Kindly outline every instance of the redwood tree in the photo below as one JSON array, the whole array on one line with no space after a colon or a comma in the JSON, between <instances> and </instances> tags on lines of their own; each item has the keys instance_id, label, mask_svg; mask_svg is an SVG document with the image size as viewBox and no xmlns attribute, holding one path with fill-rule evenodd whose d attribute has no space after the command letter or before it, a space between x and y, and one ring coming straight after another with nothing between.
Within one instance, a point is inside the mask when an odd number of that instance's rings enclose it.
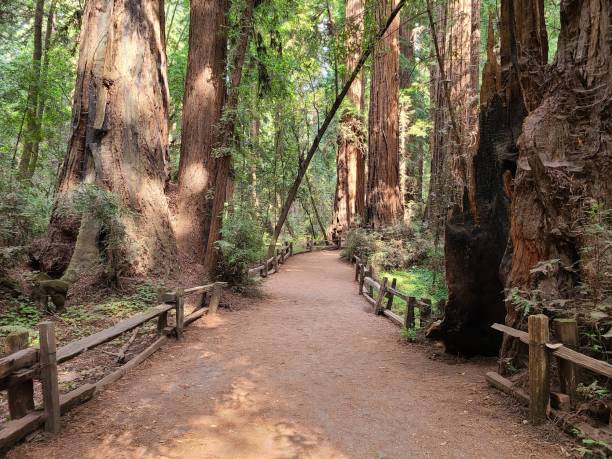
<instances>
[{"instance_id":1,"label":"redwood tree","mask_svg":"<svg viewBox=\"0 0 612 459\"><path fill-rule=\"evenodd\" d=\"M519 60L518 77L528 115L524 121L518 144L517 170L511 195L511 238L513 246L512 263L507 286L521 290L534 289L541 292L543 305L561 315L568 314L566 309L577 306L581 300L593 309L605 302L604 296L593 289L592 276L600 276L594 265L594 246L599 242L590 227L589 214L595 208L609 210L612 203L612 194L610 152L612 148L611 108L612 64L610 45L610 2L606 0L561 1L561 26L555 58L543 91L542 80L534 80L525 64L534 55L525 55ZM507 325L521 326L522 315L518 305L508 302ZM526 18L523 36L542 26L538 18ZM539 262L547 262L547 269L534 269ZM610 260L609 255L601 255L604 267ZM546 47L541 46L542 54L536 58L544 59ZM506 356L509 347L504 347L502 357Z\"/></svg>"},{"instance_id":2,"label":"redwood tree","mask_svg":"<svg viewBox=\"0 0 612 459\"><path fill-rule=\"evenodd\" d=\"M351 84L347 97L350 105L344 110L340 121L336 162L337 178L332 219L332 231L343 233L354 223L357 216L363 222L365 201L364 189L365 185L365 139L363 121L361 114L363 110L363 83L361 73ZM347 22L345 27L347 38L346 74L350 74L359 61L363 31L363 19L364 7L363 0L346 0L346 12Z\"/></svg>"},{"instance_id":3,"label":"redwood tree","mask_svg":"<svg viewBox=\"0 0 612 459\"><path fill-rule=\"evenodd\" d=\"M175 255L175 246L164 189L168 176L168 89L166 69L163 2L151 0L89 0L85 6L82 23L76 85L73 100L73 128L58 182L56 202L46 240L40 242L34 256L41 262L41 268L59 275L66 267L68 254L70 265L63 278L71 282L101 261L109 261L125 275L140 275L168 270ZM83 218L66 216L64 205L77 187L83 183L95 185L101 194L111 192L123 210L112 225L98 219L101 201L95 201L83 212ZM121 242L110 251L109 238L116 224L122 228Z\"/></svg>"},{"instance_id":4,"label":"redwood tree","mask_svg":"<svg viewBox=\"0 0 612 459\"><path fill-rule=\"evenodd\" d=\"M366 197L366 222L376 228L397 222L402 218L403 211L400 187L399 158L399 17L396 17L385 36L375 45L372 66L369 118L368 147L368 177ZM393 8L393 0L379 0L375 7L375 20L379 26L385 22Z\"/></svg>"},{"instance_id":5,"label":"redwood tree","mask_svg":"<svg viewBox=\"0 0 612 459\"><path fill-rule=\"evenodd\" d=\"M206 251L212 218L213 197L216 191L214 184L215 164L214 149L220 146L222 139L222 132L220 122L226 95L225 79L227 42L227 15L229 8L228 0L192 0L190 4L189 48L183 107L180 160L178 175L178 208L175 226L177 241L182 254L197 263L203 263Z\"/></svg>"}]
</instances>

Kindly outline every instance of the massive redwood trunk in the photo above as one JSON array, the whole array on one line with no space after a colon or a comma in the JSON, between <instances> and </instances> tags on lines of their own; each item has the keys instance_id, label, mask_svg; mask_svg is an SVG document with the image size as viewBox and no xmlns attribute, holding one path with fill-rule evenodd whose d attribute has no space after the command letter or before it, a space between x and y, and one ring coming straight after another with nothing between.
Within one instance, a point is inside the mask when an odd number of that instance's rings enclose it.
<instances>
[{"instance_id":1,"label":"massive redwood trunk","mask_svg":"<svg viewBox=\"0 0 612 459\"><path fill-rule=\"evenodd\" d=\"M512 264L508 279L508 287L520 289L536 289L540 292L542 304L546 311L557 315L572 314L583 304L588 308L595 308L605 300L593 290L592 275L602 275L594 271L594 246L598 243L589 227L588 213L596 206L602 209L610 209L612 199L611 164L612 137L611 112L612 63L610 45L610 2L606 0L563 0L561 4L561 24L556 57L544 88L530 77L529 69L519 65L519 79L528 115L524 121L518 144L517 170L512 193L511 214ZM525 323L518 306L509 302L506 323L517 327ZM549 259L547 270L532 270L537 263ZM507 357L511 352L508 340L502 350L502 357Z\"/></svg>"},{"instance_id":2,"label":"massive redwood trunk","mask_svg":"<svg viewBox=\"0 0 612 459\"><path fill-rule=\"evenodd\" d=\"M342 115L339 128L336 164L337 174L337 179L332 218L332 232L343 234L356 220L363 221L365 201L364 189L365 185L365 141L364 124L361 114L363 110L363 84L361 74L353 82L347 95L350 106L345 109ZM363 17L364 7L363 0L346 0L346 22L347 46L346 73L350 74L357 64L361 51L361 43L363 31Z\"/></svg>"},{"instance_id":3,"label":"massive redwood trunk","mask_svg":"<svg viewBox=\"0 0 612 459\"><path fill-rule=\"evenodd\" d=\"M214 184L215 164L214 149L220 146L222 140L221 117L226 95L225 77L227 41L227 15L229 6L227 0L193 0L190 5L190 19L189 50L183 106L180 161L178 176L179 187L178 200L178 211L175 223L175 231L179 248L184 256L191 258L194 263L202 263L206 252L212 219L213 196L216 191Z\"/></svg>"},{"instance_id":4,"label":"massive redwood trunk","mask_svg":"<svg viewBox=\"0 0 612 459\"><path fill-rule=\"evenodd\" d=\"M400 185L399 160L399 17L396 17L384 37L376 44L373 55L370 100L368 148L368 178L366 200L366 222L376 228L395 223L401 220L403 213ZM376 4L375 13L376 22L380 25L386 20L394 6L393 0L381 0Z\"/></svg>"},{"instance_id":5,"label":"massive redwood trunk","mask_svg":"<svg viewBox=\"0 0 612 459\"><path fill-rule=\"evenodd\" d=\"M59 272L66 267L45 262L46 256L55 254L58 247L69 253L77 242L63 279L71 283L100 261L109 263L124 275L145 275L169 270L175 253L175 246L164 189L167 177L168 131L168 90L164 44L163 2L150 0L89 0L86 5L83 17L76 85L73 104L73 128L58 184L56 205L51 221L47 240L39 253L44 268L48 266ZM83 218L67 218L61 208L76 187L83 183L93 184L99 189L113 193L124 210L114 223L101 220L98 203L93 203L83 214ZM115 237L121 233L121 241L108 241L111 232Z\"/></svg>"}]
</instances>

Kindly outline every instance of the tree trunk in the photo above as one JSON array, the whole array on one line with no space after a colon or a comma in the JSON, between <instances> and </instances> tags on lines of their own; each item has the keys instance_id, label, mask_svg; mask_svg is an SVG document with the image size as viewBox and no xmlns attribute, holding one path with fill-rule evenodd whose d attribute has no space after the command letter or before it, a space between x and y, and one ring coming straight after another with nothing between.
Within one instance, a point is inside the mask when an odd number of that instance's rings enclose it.
<instances>
[{"instance_id":1,"label":"tree trunk","mask_svg":"<svg viewBox=\"0 0 612 459\"><path fill-rule=\"evenodd\" d=\"M229 7L227 0L193 0L190 5L190 21L189 48L183 107L180 160L178 175L178 206L175 228L179 248L183 256L191 258L193 263L203 263L205 256L211 227L215 171L215 159L213 150L219 147L222 140L221 117L226 95L225 78L227 40L227 15Z\"/></svg>"},{"instance_id":2,"label":"tree trunk","mask_svg":"<svg viewBox=\"0 0 612 459\"><path fill-rule=\"evenodd\" d=\"M446 268L449 297L441 327L431 336L443 339L449 352L468 354L497 354L502 337L490 329L491 324L503 320L505 310L503 294L504 283L511 247L507 247L509 229L508 216L509 179L515 171L516 141L525 113L517 71L517 48L539 58L530 64L529 71L536 75L543 63L541 45L547 41L540 38L546 31L539 30L525 35L515 33L515 28L530 22L535 11L543 15L543 3L538 0L522 1L519 6L515 0L503 0L502 4L501 25L501 67L495 55L492 23L490 18L487 48L487 61L483 69L478 150L473 160L473 183L466 179L462 194L463 206L456 207L446 226ZM526 40L517 45L518 35ZM470 73L470 80L474 85L475 78ZM469 189L475 182L476 186L472 193ZM473 204L470 196L476 197ZM468 120L472 112L467 111ZM473 65L474 53L470 58Z\"/></svg>"},{"instance_id":3,"label":"tree trunk","mask_svg":"<svg viewBox=\"0 0 612 459\"><path fill-rule=\"evenodd\" d=\"M543 74L535 74L541 78L532 79L531 71L532 62L546 63L545 33L533 34L543 28L543 18L528 16L516 22L523 27L516 34L516 40L540 37L539 54L528 53L529 48L518 46L518 79L527 116L524 120L518 143L517 169L511 200L511 238L513 247L512 264L508 279L508 287L522 290L535 289L541 292L542 306L560 315L568 306L579 307L584 290L590 290L583 303L594 310L604 299L593 290L593 276L603 275L594 269L596 261L593 250L600 242L592 233L588 214L598 207L609 212L612 199L610 152L612 148L612 130L610 124L610 88L612 84L612 60L610 54L610 2L605 0L561 1L561 25L556 56L545 87L541 86ZM506 323L516 327L522 323L522 315L517 305L508 301ZM546 272L533 269L537 262L552 260ZM512 350L507 339L502 350L502 357L512 357ZM572 300L559 307L551 304L559 300ZM515 7L514 15L520 14Z\"/></svg>"},{"instance_id":4,"label":"tree trunk","mask_svg":"<svg viewBox=\"0 0 612 459\"><path fill-rule=\"evenodd\" d=\"M356 216L363 222L364 211L365 163L364 155L365 145L365 137L363 129L363 120L360 114L363 106L362 88L363 84L362 76L358 75L351 85L347 94L350 105L343 112L339 128L336 164L337 174L337 179L332 218L332 232L339 234L345 233L350 226L354 224ZM363 13L364 9L363 0L346 0L346 12L347 22L346 26L347 44L346 72L350 74L359 61L363 31Z\"/></svg>"},{"instance_id":5,"label":"tree trunk","mask_svg":"<svg viewBox=\"0 0 612 459\"><path fill-rule=\"evenodd\" d=\"M28 169L27 178L31 179L35 172L37 166L41 141L45 108L46 108L48 71L49 63L49 53L51 45L51 38L53 30L53 24L56 4L56 0L52 0L48 12L45 32L44 47L42 59L42 66L40 82L39 86L43 91L39 94L37 112L37 130Z\"/></svg>"},{"instance_id":6,"label":"tree trunk","mask_svg":"<svg viewBox=\"0 0 612 459\"><path fill-rule=\"evenodd\" d=\"M221 125L221 143L222 155L215 160L214 191L211 220L204 263L206 271L212 274L216 271L218 258L218 251L215 245L220 238L224 205L227 200L231 199L233 187L231 156L229 152L233 146L236 117L235 112L238 106L239 94L239 88L242 76L242 71L249 42L252 31L252 23L255 0L246 0L245 7L239 23L239 34L232 61L230 84L224 107L225 118Z\"/></svg>"},{"instance_id":7,"label":"tree trunk","mask_svg":"<svg viewBox=\"0 0 612 459\"><path fill-rule=\"evenodd\" d=\"M70 283L103 257L126 275L145 275L169 270L175 255L175 246L164 189L168 171L168 86L166 76L166 58L164 50L163 3L155 0L91 0L86 3L82 24L76 86L73 102L73 128L58 184L56 200L46 243L41 249L43 264L59 270L60 266L53 257L62 249L73 255L64 279ZM116 217L125 232L120 241L108 241L109 234L115 232L115 224L97 219L99 207L92 203L96 212L85 211L82 218L66 216L62 209L76 187L84 182L95 184L99 189L112 192L126 211ZM97 257L90 254L101 252Z\"/></svg>"},{"instance_id":8,"label":"tree trunk","mask_svg":"<svg viewBox=\"0 0 612 459\"><path fill-rule=\"evenodd\" d=\"M39 122L37 114L38 102L40 90L41 68L41 63L43 46L42 37L42 28L44 12L44 0L36 0L35 6L34 21L33 53L32 58L32 71L27 102L25 129L24 135L25 139L23 150L19 165L19 178L24 179L30 178L28 173L35 143L38 136L38 126Z\"/></svg>"},{"instance_id":9,"label":"tree trunk","mask_svg":"<svg viewBox=\"0 0 612 459\"><path fill-rule=\"evenodd\" d=\"M399 17L396 17L391 25L390 30L375 46L372 68L369 120L368 147L368 179L366 201L366 222L376 228L395 223L401 220L403 212L400 188L399 157ZM389 15L393 7L393 0L381 0L376 4L375 15L377 24L381 25Z\"/></svg>"}]
</instances>

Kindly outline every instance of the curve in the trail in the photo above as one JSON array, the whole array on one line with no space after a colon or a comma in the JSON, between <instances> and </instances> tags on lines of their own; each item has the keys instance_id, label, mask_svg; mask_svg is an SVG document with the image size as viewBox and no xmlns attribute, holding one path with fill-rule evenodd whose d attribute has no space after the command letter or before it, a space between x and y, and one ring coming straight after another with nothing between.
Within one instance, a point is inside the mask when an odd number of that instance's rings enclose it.
<instances>
[{"instance_id":1,"label":"curve in the trail","mask_svg":"<svg viewBox=\"0 0 612 459\"><path fill-rule=\"evenodd\" d=\"M19 446L8 455L12 458L160 458L385 458L442 457L465 458L561 457L560 446L545 440L546 428L527 427L505 399L486 388L483 376L493 364L492 360L454 364L428 359L425 349L399 341L398 329L383 318L373 315L353 284L351 266L339 260L337 252L316 252L290 258L278 274L263 282L264 297L237 311L220 313L217 317L208 317L186 333L186 340L170 345L101 395L63 419L64 429L57 437L39 439Z\"/></svg>"}]
</instances>

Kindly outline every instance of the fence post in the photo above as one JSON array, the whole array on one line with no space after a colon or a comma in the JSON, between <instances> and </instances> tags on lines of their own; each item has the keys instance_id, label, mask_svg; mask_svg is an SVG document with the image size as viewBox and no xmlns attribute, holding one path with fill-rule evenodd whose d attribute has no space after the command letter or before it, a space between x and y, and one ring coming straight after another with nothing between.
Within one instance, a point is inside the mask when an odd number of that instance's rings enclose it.
<instances>
[{"instance_id":1,"label":"fence post","mask_svg":"<svg viewBox=\"0 0 612 459\"><path fill-rule=\"evenodd\" d=\"M571 406L575 408L576 402L576 390L578 375L576 365L563 359L558 359L560 384L561 391L569 396ZM578 343L578 331L576 319L555 319L554 324L556 335L563 344L569 348L574 349Z\"/></svg>"},{"instance_id":2,"label":"fence post","mask_svg":"<svg viewBox=\"0 0 612 459\"><path fill-rule=\"evenodd\" d=\"M310 253L312 250L312 242L313 241L309 240L307 242L307 249Z\"/></svg>"},{"instance_id":3,"label":"fence post","mask_svg":"<svg viewBox=\"0 0 612 459\"><path fill-rule=\"evenodd\" d=\"M268 275L268 259L266 258L263 263L263 269L261 273L261 277L267 277Z\"/></svg>"},{"instance_id":4,"label":"fence post","mask_svg":"<svg viewBox=\"0 0 612 459\"><path fill-rule=\"evenodd\" d=\"M273 263L275 271L275 273L278 273L279 271L278 252L278 250L276 254L273 258Z\"/></svg>"},{"instance_id":5,"label":"fence post","mask_svg":"<svg viewBox=\"0 0 612 459\"><path fill-rule=\"evenodd\" d=\"M529 410L530 420L532 424L538 424L545 420L546 418L549 401L550 384L549 379L550 368L549 363L549 355L545 345L549 340L549 332L548 317L542 314L528 316L529 352L529 385L530 399Z\"/></svg>"},{"instance_id":6,"label":"fence post","mask_svg":"<svg viewBox=\"0 0 612 459\"><path fill-rule=\"evenodd\" d=\"M371 298L374 298L374 289L372 285L370 283L368 286L368 293ZM367 271L366 275L372 279L374 281L372 269L371 265L368 269L367 267Z\"/></svg>"},{"instance_id":7,"label":"fence post","mask_svg":"<svg viewBox=\"0 0 612 459\"><path fill-rule=\"evenodd\" d=\"M11 419L19 419L25 416L29 411L34 409L34 399L33 380L30 379L14 384L8 387L8 402ZM25 331L9 334L6 338L6 346L9 355L13 353L28 347L29 332Z\"/></svg>"},{"instance_id":8,"label":"fence post","mask_svg":"<svg viewBox=\"0 0 612 459\"><path fill-rule=\"evenodd\" d=\"M213 287L211 300L209 306L208 314L216 314L220 302L222 291L222 286L220 283L216 282Z\"/></svg>"},{"instance_id":9,"label":"fence post","mask_svg":"<svg viewBox=\"0 0 612 459\"><path fill-rule=\"evenodd\" d=\"M414 328L415 324L415 315L414 311L415 307L416 299L415 297L408 297L408 302L407 300L404 321L404 328L409 329Z\"/></svg>"},{"instance_id":10,"label":"fence post","mask_svg":"<svg viewBox=\"0 0 612 459\"><path fill-rule=\"evenodd\" d=\"M388 280L388 278L384 277L382 281L381 286L379 292L379 294L374 311L375 314L377 315L381 314L383 309L382 304L383 301L386 293L386 288Z\"/></svg>"},{"instance_id":11,"label":"fence post","mask_svg":"<svg viewBox=\"0 0 612 459\"><path fill-rule=\"evenodd\" d=\"M422 327L424 322L426 318L430 317L432 311L431 300L428 298L421 298L421 302L423 303L420 307L419 315L420 317L420 326Z\"/></svg>"},{"instance_id":12,"label":"fence post","mask_svg":"<svg viewBox=\"0 0 612 459\"><path fill-rule=\"evenodd\" d=\"M292 240L289 244L289 256L293 256L293 242Z\"/></svg>"},{"instance_id":13,"label":"fence post","mask_svg":"<svg viewBox=\"0 0 612 459\"><path fill-rule=\"evenodd\" d=\"M176 331L177 339L181 339L183 335L184 321L184 291L181 287L176 290Z\"/></svg>"},{"instance_id":14,"label":"fence post","mask_svg":"<svg viewBox=\"0 0 612 459\"><path fill-rule=\"evenodd\" d=\"M160 314L158 318L157 327L157 334L162 335L164 331L168 324L168 313L167 311ZM166 289L160 288L158 291L158 299L157 297L159 303L168 303L166 295Z\"/></svg>"},{"instance_id":15,"label":"fence post","mask_svg":"<svg viewBox=\"0 0 612 459\"><path fill-rule=\"evenodd\" d=\"M54 323L46 321L39 324L40 352L40 361L44 411L45 413L45 431L57 434L60 430L60 407L58 381L56 348L55 329Z\"/></svg>"},{"instance_id":16,"label":"fence post","mask_svg":"<svg viewBox=\"0 0 612 459\"><path fill-rule=\"evenodd\" d=\"M360 264L359 273L360 271L359 286L359 295L362 295L363 293L363 289L365 278L365 266L362 264Z\"/></svg>"},{"instance_id":17,"label":"fence post","mask_svg":"<svg viewBox=\"0 0 612 459\"><path fill-rule=\"evenodd\" d=\"M386 305L386 309L391 309L392 307L394 297L394 293L390 292L389 295L389 297ZM394 289L395 289L397 284L397 279L395 278L392 279L391 288Z\"/></svg>"},{"instance_id":18,"label":"fence post","mask_svg":"<svg viewBox=\"0 0 612 459\"><path fill-rule=\"evenodd\" d=\"M356 262L355 265L355 281L359 281L360 265L361 267L360 262Z\"/></svg>"}]
</instances>

